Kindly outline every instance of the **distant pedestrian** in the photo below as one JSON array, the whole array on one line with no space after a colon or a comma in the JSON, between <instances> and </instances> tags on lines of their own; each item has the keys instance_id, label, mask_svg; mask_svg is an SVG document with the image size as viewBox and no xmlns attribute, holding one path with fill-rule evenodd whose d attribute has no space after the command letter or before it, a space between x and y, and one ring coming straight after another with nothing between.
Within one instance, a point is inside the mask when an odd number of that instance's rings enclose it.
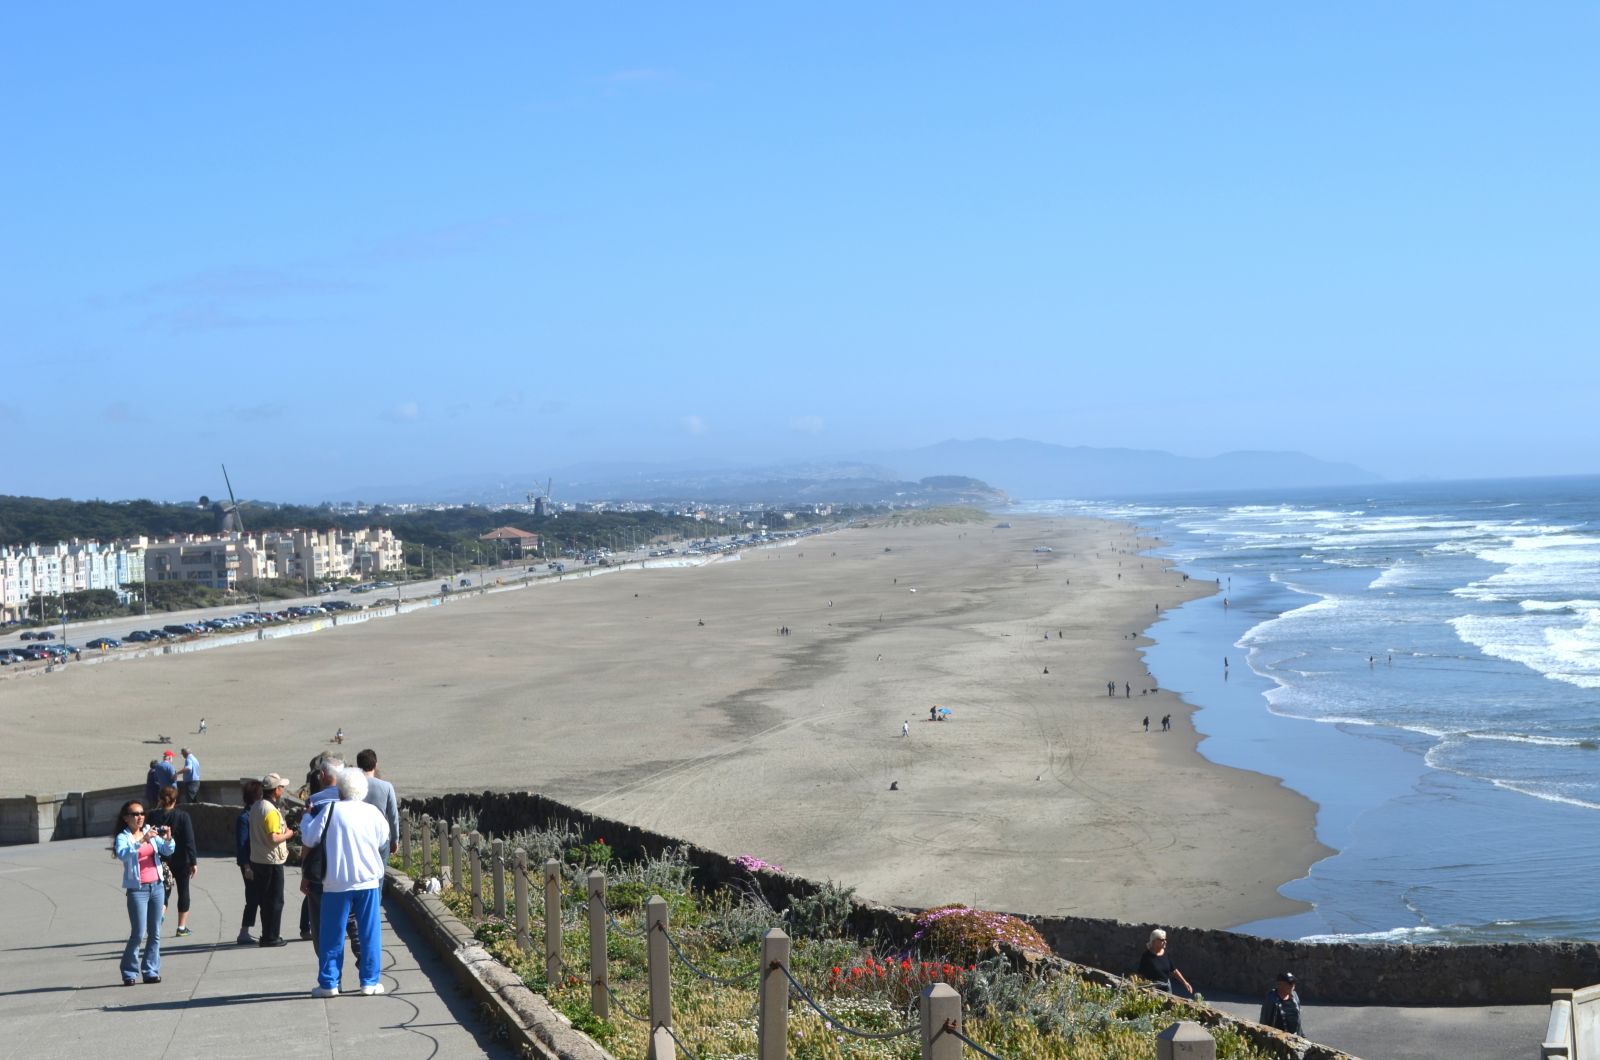
<instances>
[{"instance_id":1,"label":"distant pedestrian","mask_svg":"<svg viewBox=\"0 0 1600 1060\"><path fill-rule=\"evenodd\" d=\"M1131 698L1131 683L1125 683L1125 698Z\"/></svg>"},{"instance_id":2,"label":"distant pedestrian","mask_svg":"<svg viewBox=\"0 0 1600 1060\"><path fill-rule=\"evenodd\" d=\"M1292 1034L1303 1035L1300 1006L1295 986L1295 978L1292 972L1285 971L1278 974L1274 989L1269 992L1263 1004L1258 1022L1266 1026L1275 1028Z\"/></svg>"},{"instance_id":3,"label":"distant pedestrian","mask_svg":"<svg viewBox=\"0 0 1600 1060\"><path fill-rule=\"evenodd\" d=\"M902 737L909 737L909 720L904 720L902 727Z\"/></svg>"},{"instance_id":4,"label":"distant pedestrian","mask_svg":"<svg viewBox=\"0 0 1600 1060\"><path fill-rule=\"evenodd\" d=\"M344 741L344 730L339 726L333 741L337 744L342 744Z\"/></svg>"},{"instance_id":5,"label":"distant pedestrian","mask_svg":"<svg viewBox=\"0 0 1600 1060\"><path fill-rule=\"evenodd\" d=\"M1147 714L1143 719L1143 727L1145 732L1148 733L1149 729L1149 717Z\"/></svg>"},{"instance_id":6,"label":"distant pedestrian","mask_svg":"<svg viewBox=\"0 0 1600 1060\"><path fill-rule=\"evenodd\" d=\"M203 716L199 721L197 732L202 735L207 732L207 719Z\"/></svg>"},{"instance_id":7,"label":"distant pedestrian","mask_svg":"<svg viewBox=\"0 0 1600 1060\"><path fill-rule=\"evenodd\" d=\"M1114 697L1115 691L1115 685L1114 681L1107 681L1108 697Z\"/></svg>"}]
</instances>

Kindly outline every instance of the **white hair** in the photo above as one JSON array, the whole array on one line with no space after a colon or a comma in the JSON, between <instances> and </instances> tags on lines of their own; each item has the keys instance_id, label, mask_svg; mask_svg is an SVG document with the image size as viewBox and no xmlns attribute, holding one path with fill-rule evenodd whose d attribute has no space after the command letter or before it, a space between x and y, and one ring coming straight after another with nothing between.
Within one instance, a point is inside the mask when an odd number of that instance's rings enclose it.
<instances>
[{"instance_id":1,"label":"white hair","mask_svg":"<svg viewBox=\"0 0 1600 1060\"><path fill-rule=\"evenodd\" d=\"M369 789L368 779L363 771L358 768L349 767L341 770L337 777L337 787L341 801L364 801Z\"/></svg>"},{"instance_id":2,"label":"white hair","mask_svg":"<svg viewBox=\"0 0 1600 1060\"><path fill-rule=\"evenodd\" d=\"M1167 937L1167 932L1163 929L1157 928L1151 932L1147 944L1147 948L1154 949L1157 943L1166 941Z\"/></svg>"},{"instance_id":3,"label":"white hair","mask_svg":"<svg viewBox=\"0 0 1600 1060\"><path fill-rule=\"evenodd\" d=\"M317 767L319 773L336 779L338 775L346 766L340 757L330 754L325 754L319 758Z\"/></svg>"}]
</instances>

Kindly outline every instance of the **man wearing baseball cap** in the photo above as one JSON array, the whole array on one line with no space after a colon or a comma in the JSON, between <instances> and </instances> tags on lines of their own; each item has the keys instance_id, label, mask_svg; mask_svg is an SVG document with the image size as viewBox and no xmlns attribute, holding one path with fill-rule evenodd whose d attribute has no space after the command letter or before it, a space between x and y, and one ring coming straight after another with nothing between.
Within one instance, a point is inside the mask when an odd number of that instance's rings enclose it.
<instances>
[{"instance_id":1,"label":"man wearing baseball cap","mask_svg":"<svg viewBox=\"0 0 1600 1060\"><path fill-rule=\"evenodd\" d=\"M1296 980L1293 972L1283 971L1278 974L1275 987L1268 995L1262 1007L1259 1023L1297 1035L1303 1035L1299 1001L1296 991Z\"/></svg>"},{"instance_id":2,"label":"man wearing baseball cap","mask_svg":"<svg viewBox=\"0 0 1600 1060\"><path fill-rule=\"evenodd\" d=\"M260 911L262 928L259 945L263 947L285 946L287 942L281 935L281 923L284 900L284 868L288 855L287 840L295 833L286 824L277 806L287 785L287 779L274 772L262 778L263 798L251 808L249 820L251 876L256 904Z\"/></svg>"}]
</instances>

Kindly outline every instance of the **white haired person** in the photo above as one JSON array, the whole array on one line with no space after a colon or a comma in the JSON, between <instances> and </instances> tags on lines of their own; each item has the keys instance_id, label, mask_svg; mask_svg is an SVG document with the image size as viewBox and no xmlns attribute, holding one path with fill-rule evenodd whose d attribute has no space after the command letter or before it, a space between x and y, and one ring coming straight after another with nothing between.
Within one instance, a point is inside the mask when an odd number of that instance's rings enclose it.
<instances>
[{"instance_id":1,"label":"white haired person","mask_svg":"<svg viewBox=\"0 0 1600 1060\"><path fill-rule=\"evenodd\" d=\"M1182 987L1183 992L1193 996L1194 989L1174 964L1167 952L1167 931L1156 927L1150 934L1146 948L1141 954L1136 975L1173 994L1173 981Z\"/></svg>"},{"instance_id":2,"label":"white haired person","mask_svg":"<svg viewBox=\"0 0 1600 1060\"><path fill-rule=\"evenodd\" d=\"M380 922L381 887L385 872L390 829L383 812L365 801L369 783L360 769L346 768L337 773L338 799L313 817L308 816L303 823L303 842L322 848L325 861L319 917L318 944L319 970L312 997L331 998L339 994L343 970L346 918L354 914L359 944L357 967L361 995L382 994Z\"/></svg>"}]
</instances>

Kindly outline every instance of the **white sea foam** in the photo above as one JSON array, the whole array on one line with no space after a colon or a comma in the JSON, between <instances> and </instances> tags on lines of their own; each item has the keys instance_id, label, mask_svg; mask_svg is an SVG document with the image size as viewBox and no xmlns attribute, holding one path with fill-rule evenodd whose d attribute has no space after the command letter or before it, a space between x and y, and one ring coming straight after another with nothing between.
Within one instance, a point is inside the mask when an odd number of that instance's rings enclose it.
<instances>
[{"instance_id":1,"label":"white sea foam","mask_svg":"<svg viewBox=\"0 0 1600 1060\"><path fill-rule=\"evenodd\" d=\"M1600 688L1600 609L1592 609L1579 614L1534 611L1503 615L1465 615L1450 619L1450 624L1462 640L1477 647L1487 654L1522 664L1549 678L1584 688Z\"/></svg>"},{"instance_id":2,"label":"white sea foam","mask_svg":"<svg viewBox=\"0 0 1600 1060\"><path fill-rule=\"evenodd\" d=\"M1512 791L1546 801L1588 809L1600 809L1600 802L1575 798L1537 789L1526 784L1492 778L1491 783L1497 788Z\"/></svg>"},{"instance_id":3,"label":"white sea foam","mask_svg":"<svg viewBox=\"0 0 1600 1060\"><path fill-rule=\"evenodd\" d=\"M1316 943L1348 943L1353 942L1426 944L1432 941L1443 942L1441 929L1426 925L1418 925L1371 932L1317 934L1302 936L1298 941Z\"/></svg>"}]
</instances>

